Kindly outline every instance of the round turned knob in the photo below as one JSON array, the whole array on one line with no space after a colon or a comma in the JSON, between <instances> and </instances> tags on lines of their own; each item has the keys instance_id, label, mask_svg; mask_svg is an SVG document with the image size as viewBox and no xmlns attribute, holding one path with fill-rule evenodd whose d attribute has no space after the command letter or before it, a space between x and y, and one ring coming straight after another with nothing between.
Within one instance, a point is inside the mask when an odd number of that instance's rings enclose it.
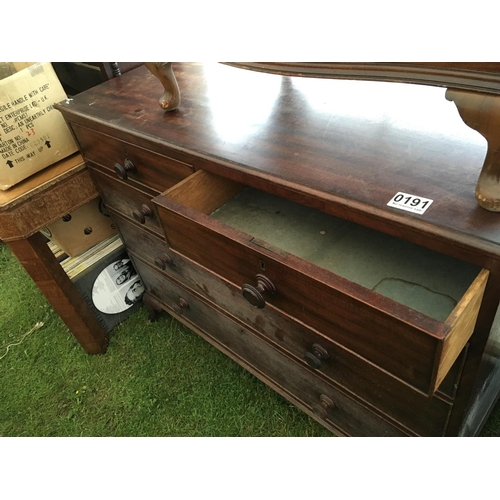
<instances>
[{"instance_id":1,"label":"round turned knob","mask_svg":"<svg viewBox=\"0 0 500 500\"><path fill-rule=\"evenodd\" d=\"M186 300L182 298L179 298L179 300L171 306L175 313L179 315L182 315L184 309L189 307L189 306Z\"/></svg>"},{"instance_id":2,"label":"round turned knob","mask_svg":"<svg viewBox=\"0 0 500 500\"><path fill-rule=\"evenodd\" d=\"M244 298L253 306L257 308L263 308L265 305L265 300L263 294L267 292L274 293L276 289L273 283L264 275L260 274L256 275L257 283L256 287L246 284L242 285L242 293Z\"/></svg>"},{"instance_id":3,"label":"round turned knob","mask_svg":"<svg viewBox=\"0 0 500 500\"><path fill-rule=\"evenodd\" d=\"M146 221L146 217L150 217L152 216L152 212L150 208L147 205L143 204L140 209L135 209L132 211L132 215L134 219L138 222L144 225Z\"/></svg>"},{"instance_id":4,"label":"round turned knob","mask_svg":"<svg viewBox=\"0 0 500 500\"><path fill-rule=\"evenodd\" d=\"M164 253L161 256L154 259L154 262L157 267L163 270L173 265L173 262L171 258L168 254Z\"/></svg>"},{"instance_id":5,"label":"round turned knob","mask_svg":"<svg viewBox=\"0 0 500 500\"><path fill-rule=\"evenodd\" d=\"M123 167L120 163L115 163L114 170L118 177L123 180L126 180L128 176L128 172L137 170L135 166L130 160L126 159L125 159Z\"/></svg>"},{"instance_id":6,"label":"round turned knob","mask_svg":"<svg viewBox=\"0 0 500 500\"><path fill-rule=\"evenodd\" d=\"M328 411L332 409L335 406L332 400L327 396L321 393L319 402L316 402L311 405L313 412L322 419L326 419L328 416Z\"/></svg>"},{"instance_id":7,"label":"round turned knob","mask_svg":"<svg viewBox=\"0 0 500 500\"><path fill-rule=\"evenodd\" d=\"M329 353L320 345L315 343L311 346L311 350L304 353L304 358L308 365L315 369L319 369L322 365L322 361L329 358Z\"/></svg>"}]
</instances>

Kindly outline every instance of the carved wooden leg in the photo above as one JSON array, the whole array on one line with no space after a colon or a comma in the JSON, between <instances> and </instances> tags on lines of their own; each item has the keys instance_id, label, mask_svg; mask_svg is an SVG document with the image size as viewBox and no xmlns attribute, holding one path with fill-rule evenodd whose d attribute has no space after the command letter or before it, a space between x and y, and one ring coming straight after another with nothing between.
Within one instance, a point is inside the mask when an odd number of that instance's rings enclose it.
<instances>
[{"instance_id":1,"label":"carved wooden leg","mask_svg":"<svg viewBox=\"0 0 500 500\"><path fill-rule=\"evenodd\" d=\"M160 81L164 88L164 93L159 100L159 104L161 108L167 111L171 111L177 109L180 104L180 91L173 71L171 66L172 62L146 62L145 65Z\"/></svg>"},{"instance_id":2,"label":"carved wooden leg","mask_svg":"<svg viewBox=\"0 0 500 500\"><path fill-rule=\"evenodd\" d=\"M488 143L487 154L476 187L475 195L480 206L490 211L499 212L500 208L500 96L466 91L447 89L446 98L454 102L463 121L470 127L485 137Z\"/></svg>"},{"instance_id":3,"label":"carved wooden leg","mask_svg":"<svg viewBox=\"0 0 500 500\"><path fill-rule=\"evenodd\" d=\"M27 239L12 241L7 243L13 252L55 310L79 342L85 351L90 354L105 353L108 342L108 337L69 278L60 265L40 233L36 233Z\"/></svg>"}]
</instances>

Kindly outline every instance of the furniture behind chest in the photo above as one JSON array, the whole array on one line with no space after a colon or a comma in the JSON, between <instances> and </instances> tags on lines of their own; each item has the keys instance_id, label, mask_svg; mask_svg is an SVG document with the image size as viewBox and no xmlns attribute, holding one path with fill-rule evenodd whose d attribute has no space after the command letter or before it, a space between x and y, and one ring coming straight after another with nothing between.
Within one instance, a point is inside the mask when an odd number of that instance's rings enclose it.
<instances>
[{"instance_id":1,"label":"furniture behind chest","mask_svg":"<svg viewBox=\"0 0 500 500\"><path fill-rule=\"evenodd\" d=\"M48 246L40 230L97 197L98 192L80 153L75 153L28 178L6 191L0 191L0 237L7 244L57 313L88 354L106 351L108 339L105 332L75 286L71 281Z\"/></svg>"},{"instance_id":2,"label":"furniture behind chest","mask_svg":"<svg viewBox=\"0 0 500 500\"><path fill-rule=\"evenodd\" d=\"M161 310L168 312L337 435L368 436L444 436L477 434L497 399L499 387L498 328L492 328L499 301L500 267L500 215L477 206L473 190L487 150L484 138L463 123L453 103L444 98L444 89L397 83L344 81L265 74L223 65L175 63L173 67L183 96L179 109L166 113L156 105L162 85L142 66L57 105L73 132L99 191L113 217L146 288L144 302L152 317Z\"/></svg>"}]
</instances>

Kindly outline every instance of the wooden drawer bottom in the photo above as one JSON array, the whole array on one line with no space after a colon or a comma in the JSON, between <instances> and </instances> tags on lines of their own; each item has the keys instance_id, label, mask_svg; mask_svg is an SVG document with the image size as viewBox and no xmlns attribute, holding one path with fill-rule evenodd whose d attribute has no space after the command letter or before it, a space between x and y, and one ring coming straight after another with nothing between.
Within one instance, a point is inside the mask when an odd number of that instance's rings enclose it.
<instances>
[{"instance_id":1,"label":"wooden drawer bottom","mask_svg":"<svg viewBox=\"0 0 500 500\"><path fill-rule=\"evenodd\" d=\"M391 424L322 379L283 353L275 349L260 338L231 319L213 305L201 300L135 258L135 264L145 283L146 290L161 303L161 307L185 324L227 355L336 434L354 436L403 436L408 434Z\"/></svg>"}]
</instances>

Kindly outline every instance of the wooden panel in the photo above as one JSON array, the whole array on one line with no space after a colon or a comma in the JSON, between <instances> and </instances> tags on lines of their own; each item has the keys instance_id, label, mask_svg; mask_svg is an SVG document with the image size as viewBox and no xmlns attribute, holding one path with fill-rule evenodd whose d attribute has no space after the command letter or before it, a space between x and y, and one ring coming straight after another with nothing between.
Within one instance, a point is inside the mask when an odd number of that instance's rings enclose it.
<instances>
[{"instance_id":1,"label":"wooden panel","mask_svg":"<svg viewBox=\"0 0 500 500\"><path fill-rule=\"evenodd\" d=\"M94 162L108 169L114 176L114 164L118 163L123 166L125 158L133 163L135 169L127 172L127 182L142 184L161 192L169 188L194 172L193 166L170 157L158 155L147 150L94 131L73 123L71 126L86 159Z\"/></svg>"},{"instance_id":2,"label":"wooden panel","mask_svg":"<svg viewBox=\"0 0 500 500\"><path fill-rule=\"evenodd\" d=\"M173 200L204 214L209 214L232 198L243 189L243 185L222 177L212 175L200 169L194 174L170 189L164 193L169 199Z\"/></svg>"},{"instance_id":3,"label":"wooden panel","mask_svg":"<svg viewBox=\"0 0 500 500\"><path fill-rule=\"evenodd\" d=\"M476 322L486 286L489 276L489 271L483 269L480 273L467 292L446 321L449 331L443 343L436 371L434 388L439 387L451 366L455 361L458 355L472 335Z\"/></svg>"},{"instance_id":4,"label":"wooden panel","mask_svg":"<svg viewBox=\"0 0 500 500\"><path fill-rule=\"evenodd\" d=\"M150 195L131 187L124 183L102 173L92 168L91 172L98 186L103 200L106 206L115 210L127 217L133 219L133 210L141 210L144 204L152 211L150 216L145 217L144 227L145 227L158 234L163 235L163 232L153 204Z\"/></svg>"},{"instance_id":5,"label":"wooden panel","mask_svg":"<svg viewBox=\"0 0 500 500\"><path fill-rule=\"evenodd\" d=\"M38 173L8 191L0 192L0 236L5 242L22 237L28 237L59 218L63 215L76 209L99 195L90 175L80 155L74 155Z\"/></svg>"},{"instance_id":6,"label":"wooden panel","mask_svg":"<svg viewBox=\"0 0 500 500\"><path fill-rule=\"evenodd\" d=\"M138 260L133 260L139 272L145 279L146 289L161 301L167 311L198 333L277 391L335 432L353 436L402 436L407 434L373 413L365 406L356 402L341 391L330 385L265 342L206 303L198 299L186 290L169 281ZM326 395L335 405L327 411L324 418L315 414L312 409L320 402L321 395ZM189 307L183 308L181 316L170 306L177 303L180 297L186 300Z\"/></svg>"}]
</instances>

